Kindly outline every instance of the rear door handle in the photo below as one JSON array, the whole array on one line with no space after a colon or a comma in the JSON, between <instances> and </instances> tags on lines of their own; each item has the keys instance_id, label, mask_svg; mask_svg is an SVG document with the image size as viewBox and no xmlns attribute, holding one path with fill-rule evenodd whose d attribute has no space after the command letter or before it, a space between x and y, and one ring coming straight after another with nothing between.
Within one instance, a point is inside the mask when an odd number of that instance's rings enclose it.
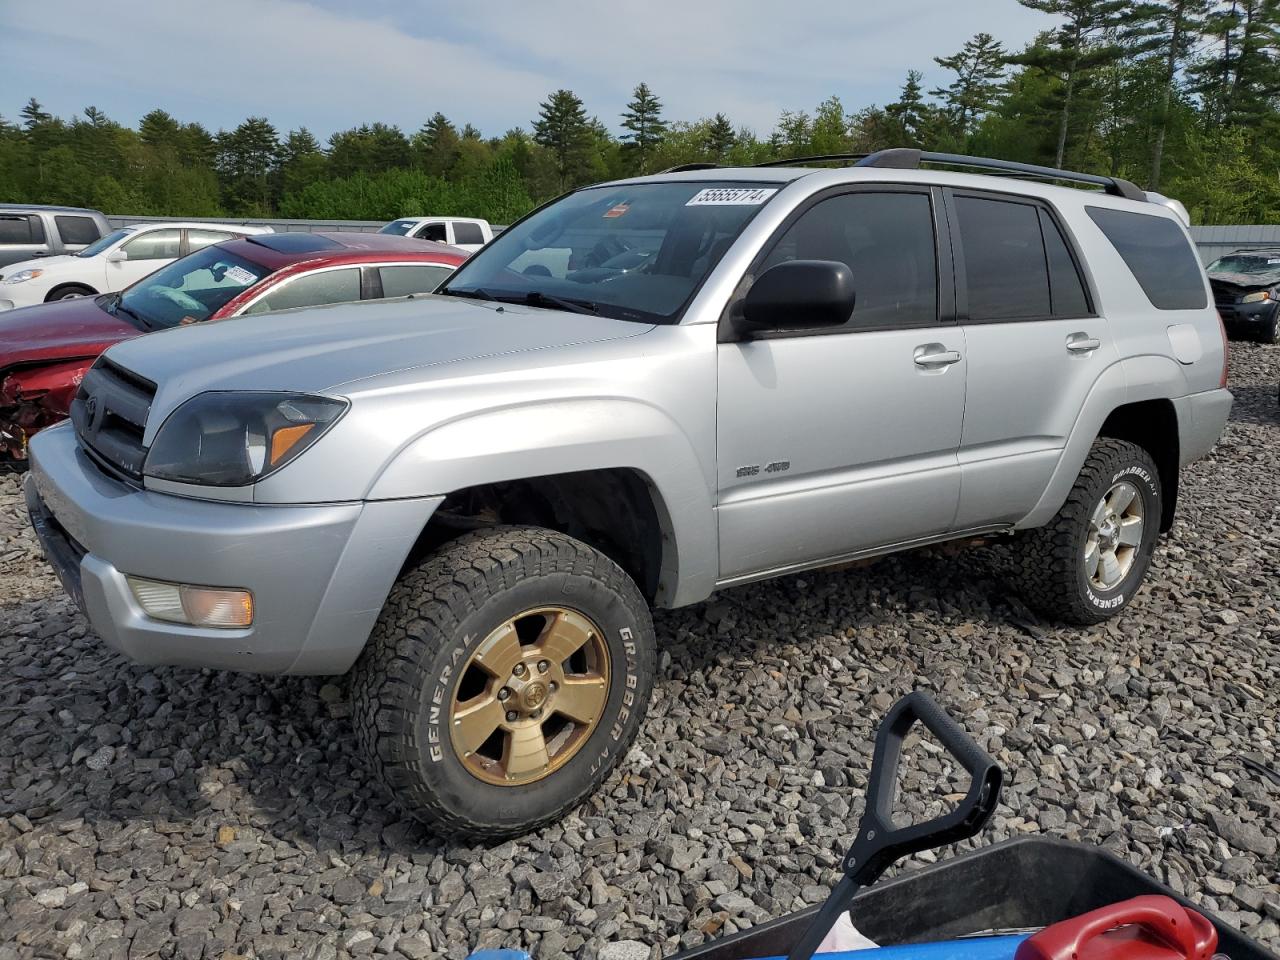
<instances>
[{"instance_id":1,"label":"rear door handle","mask_svg":"<svg viewBox=\"0 0 1280 960\"><path fill-rule=\"evenodd\" d=\"M928 368L934 368L948 366L959 362L962 358L958 351L947 350L944 345L936 343L919 345L914 352L914 361L917 366Z\"/></svg>"},{"instance_id":2,"label":"rear door handle","mask_svg":"<svg viewBox=\"0 0 1280 960\"><path fill-rule=\"evenodd\" d=\"M1099 348L1101 344L1100 339L1090 336L1082 331L1068 335L1066 345L1067 350L1074 353L1086 353L1091 352Z\"/></svg>"}]
</instances>

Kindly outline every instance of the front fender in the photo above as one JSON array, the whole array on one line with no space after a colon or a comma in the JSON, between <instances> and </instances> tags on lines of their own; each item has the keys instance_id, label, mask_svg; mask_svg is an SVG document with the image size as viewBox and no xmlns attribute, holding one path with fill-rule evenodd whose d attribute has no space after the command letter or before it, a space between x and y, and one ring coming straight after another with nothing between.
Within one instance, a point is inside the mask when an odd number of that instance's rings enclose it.
<instances>
[{"instance_id":1,"label":"front fender","mask_svg":"<svg viewBox=\"0 0 1280 960\"><path fill-rule=\"evenodd\" d=\"M445 494L474 485L601 469L633 469L648 479L658 516L665 526L659 604L676 607L703 599L714 590L718 558L711 480L683 429L660 409L635 400L585 397L516 405L467 415L432 427L402 447L375 479L367 499L375 500Z\"/></svg>"},{"instance_id":2,"label":"front fender","mask_svg":"<svg viewBox=\"0 0 1280 960\"><path fill-rule=\"evenodd\" d=\"M1189 391L1183 368L1171 358L1157 355L1143 355L1125 359L1113 364L1098 377L1089 393L1059 458L1047 487L1034 508L1016 527L1022 529L1040 526L1048 522L1064 504L1104 423L1114 410L1123 405L1150 400L1180 398Z\"/></svg>"}]
</instances>

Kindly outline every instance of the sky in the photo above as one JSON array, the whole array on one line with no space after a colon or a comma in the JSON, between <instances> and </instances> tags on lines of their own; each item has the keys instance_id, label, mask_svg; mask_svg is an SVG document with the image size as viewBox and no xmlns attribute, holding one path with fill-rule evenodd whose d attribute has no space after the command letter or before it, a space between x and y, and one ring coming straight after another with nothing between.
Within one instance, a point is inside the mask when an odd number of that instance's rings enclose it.
<instances>
[{"instance_id":1,"label":"sky","mask_svg":"<svg viewBox=\"0 0 1280 960\"><path fill-rule=\"evenodd\" d=\"M637 4L613 0L264 0L4 0L4 24L0 34L0 114L11 121L32 95L50 112L69 118L91 104L129 126L154 107L214 130L233 127L248 115L265 115L282 132L304 125L323 140L334 131L381 119L412 133L436 110L495 137L515 125L529 128L545 95L563 86L580 95L589 111L613 130L634 86L642 80L662 99L666 118L692 120L724 111L734 123L767 136L783 109L808 110L835 93L849 110L894 101L909 68L922 70L929 89L949 77L932 59L952 54L974 33L988 31L1010 48L1020 47L1054 21L1011 0L652 0Z\"/></svg>"}]
</instances>

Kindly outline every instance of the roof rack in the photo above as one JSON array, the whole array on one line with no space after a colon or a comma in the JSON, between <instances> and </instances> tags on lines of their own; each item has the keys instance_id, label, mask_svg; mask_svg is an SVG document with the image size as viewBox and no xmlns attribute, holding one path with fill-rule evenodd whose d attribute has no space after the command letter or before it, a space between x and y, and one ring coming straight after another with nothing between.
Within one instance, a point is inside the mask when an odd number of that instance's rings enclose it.
<instances>
[{"instance_id":1,"label":"roof rack","mask_svg":"<svg viewBox=\"0 0 1280 960\"><path fill-rule=\"evenodd\" d=\"M834 154L817 155L775 160L757 163L749 166L762 168L775 167L781 167L818 162L847 161L847 160L860 161L872 155L865 153L838 153Z\"/></svg>"},{"instance_id":2,"label":"roof rack","mask_svg":"<svg viewBox=\"0 0 1280 960\"><path fill-rule=\"evenodd\" d=\"M720 168L721 164L712 162L692 162L671 167L659 172L663 174Z\"/></svg>"},{"instance_id":3,"label":"roof rack","mask_svg":"<svg viewBox=\"0 0 1280 960\"><path fill-rule=\"evenodd\" d=\"M914 148L893 148L876 152L857 161L856 166L899 169L917 169L923 162L998 171L1032 178L1082 183L1101 186L1107 194L1143 202L1148 202L1147 194L1134 184L1121 178L1090 174L1010 161L953 154L922 151Z\"/></svg>"}]
</instances>

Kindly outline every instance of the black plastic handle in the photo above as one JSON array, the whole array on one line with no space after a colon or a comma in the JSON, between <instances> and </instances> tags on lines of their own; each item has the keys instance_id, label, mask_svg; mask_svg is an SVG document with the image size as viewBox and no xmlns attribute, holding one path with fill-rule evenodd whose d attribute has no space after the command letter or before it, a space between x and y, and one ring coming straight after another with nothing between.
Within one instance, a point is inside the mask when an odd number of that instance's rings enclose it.
<instances>
[{"instance_id":1,"label":"black plastic handle","mask_svg":"<svg viewBox=\"0 0 1280 960\"><path fill-rule=\"evenodd\" d=\"M867 793L866 808L859 825L859 833L844 860L845 874L859 886L871 884L895 861L910 854L972 837L982 829L997 805L1003 773L989 755L927 694L917 690L899 700L888 712L878 731ZM968 792L955 811L931 821L895 829L892 820L893 795L903 741L916 721L923 724L972 777Z\"/></svg>"}]
</instances>

